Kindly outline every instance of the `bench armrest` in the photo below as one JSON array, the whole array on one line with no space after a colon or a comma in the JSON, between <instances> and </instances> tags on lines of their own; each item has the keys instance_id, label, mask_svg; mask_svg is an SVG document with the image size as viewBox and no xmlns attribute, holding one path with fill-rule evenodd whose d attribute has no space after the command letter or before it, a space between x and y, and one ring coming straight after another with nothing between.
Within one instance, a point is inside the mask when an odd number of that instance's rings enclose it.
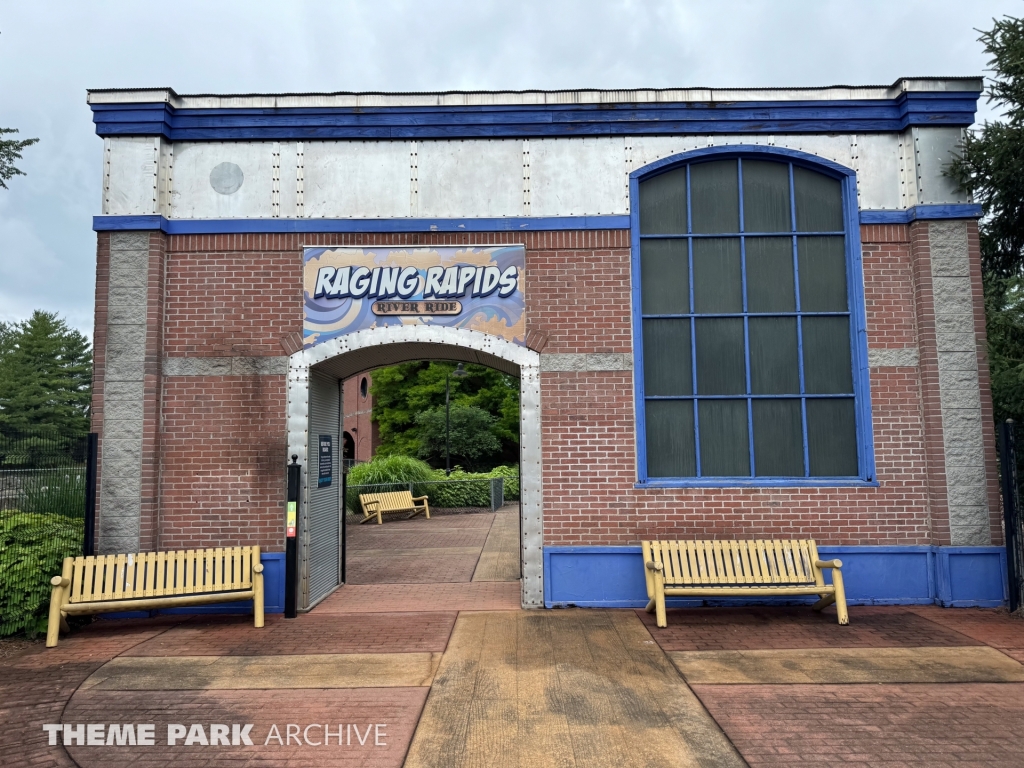
<instances>
[{"instance_id":1,"label":"bench armrest","mask_svg":"<svg viewBox=\"0 0 1024 768\"><path fill-rule=\"evenodd\" d=\"M52 586L57 587L66 587L70 585L70 579L60 576L56 576L51 579Z\"/></svg>"},{"instance_id":2,"label":"bench armrest","mask_svg":"<svg viewBox=\"0 0 1024 768\"><path fill-rule=\"evenodd\" d=\"M429 496L423 495L425 496L413 497L412 498L413 501L417 501L428 500Z\"/></svg>"},{"instance_id":3,"label":"bench armrest","mask_svg":"<svg viewBox=\"0 0 1024 768\"><path fill-rule=\"evenodd\" d=\"M819 568L828 568L841 569L842 565L842 561L839 559L834 559L829 561L816 560L814 564Z\"/></svg>"},{"instance_id":4,"label":"bench armrest","mask_svg":"<svg viewBox=\"0 0 1024 768\"><path fill-rule=\"evenodd\" d=\"M362 502L363 509L365 510L371 507L375 508L380 505L380 501L372 500L373 501Z\"/></svg>"},{"instance_id":5,"label":"bench armrest","mask_svg":"<svg viewBox=\"0 0 1024 768\"><path fill-rule=\"evenodd\" d=\"M664 570L663 566L652 561L647 561L645 565L648 570L655 571L659 571L663 572Z\"/></svg>"},{"instance_id":6,"label":"bench armrest","mask_svg":"<svg viewBox=\"0 0 1024 768\"><path fill-rule=\"evenodd\" d=\"M264 569L264 567L261 563L257 563L253 565L253 572L256 573L262 573Z\"/></svg>"}]
</instances>

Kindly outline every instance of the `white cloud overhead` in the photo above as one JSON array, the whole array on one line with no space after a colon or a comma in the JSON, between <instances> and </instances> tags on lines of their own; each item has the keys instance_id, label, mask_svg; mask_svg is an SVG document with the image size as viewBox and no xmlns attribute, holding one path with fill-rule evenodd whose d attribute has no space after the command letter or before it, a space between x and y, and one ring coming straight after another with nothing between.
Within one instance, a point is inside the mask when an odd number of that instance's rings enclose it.
<instances>
[{"instance_id":1,"label":"white cloud overhead","mask_svg":"<svg viewBox=\"0 0 1024 768\"><path fill-rule=\"evenodd\" d=\"M30 175L12 180L9 191L0 190L0 320L23 319L35 308L58 311L81 330L91 331L95 243L90 218L100 210L101 140L94 134L85 88L168 86L181 93L656 87L741 87L888 84L903 76L982 75L987 62L975 30L989 28L993 17L1024 14L1020 0L907 0L898 4L881 0L692 0L688 2L572 0L465 1L387 0L356 2L179 1L173 4L98 0L94 2L11 3L0 14L0 126L20 128L23 137L39 136L41 143L27 149L20 167ZM983 103L981 118L993 114Z\"/></svg>"}]
</instances>

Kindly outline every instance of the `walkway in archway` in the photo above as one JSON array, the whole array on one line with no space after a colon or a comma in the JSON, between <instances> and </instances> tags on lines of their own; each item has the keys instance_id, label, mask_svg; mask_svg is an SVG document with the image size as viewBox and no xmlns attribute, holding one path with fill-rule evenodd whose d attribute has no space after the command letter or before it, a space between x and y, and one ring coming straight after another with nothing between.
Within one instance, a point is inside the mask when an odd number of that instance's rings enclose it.
<instances>
[{"instance_id":1,"label":"walkway in archway","mask_svg":"<svg viewBox=\"0 0 1024 768\"><path fill-rule=\"evenodd\" d=\"M418 516L409 520L390 520L382 524L348 525L346 583L314 610L318 613L330 613L392 611L517 609L520 601L518 504L509 504L498 511L473 514Z\"/></svg>"}]
</instances>

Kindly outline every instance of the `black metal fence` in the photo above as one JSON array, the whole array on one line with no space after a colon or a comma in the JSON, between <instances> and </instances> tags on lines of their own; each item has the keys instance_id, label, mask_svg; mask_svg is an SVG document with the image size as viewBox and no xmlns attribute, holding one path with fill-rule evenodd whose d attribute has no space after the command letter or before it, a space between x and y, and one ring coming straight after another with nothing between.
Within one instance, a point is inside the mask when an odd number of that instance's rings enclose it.
<instances>
[{"instance_id":1,"label":"black metal fence","mask_svg":"<svg viewBox=\"0 0 1024 768\"><path fill-rule=\"evenodd\" d=\"M1009 606L1011 611L1015 611L1024 605L1024 514L1021 509L1022 490L1021 483L1024 478L1024 450L1017 450L1022 443L1021 426L1010 419L1000 424L999 437L1001 486L1004 517L1004 532L1007 551L1007 566L1009 586Z\"/></svg>"},{"instance_id":2,"label":"black metal fence","mask_svg":"<svg viewBox=\"0 0 1024 768\"><path fill-rule=\"evenodd\" d=\"M96 435L72 436L18 433L0 435L0 636L26 631L33 634L45 624L45 610L50 591L49 578L60 573L62 558L92 553L92 537L94 516Z\"/></svg>"}]
</instances>

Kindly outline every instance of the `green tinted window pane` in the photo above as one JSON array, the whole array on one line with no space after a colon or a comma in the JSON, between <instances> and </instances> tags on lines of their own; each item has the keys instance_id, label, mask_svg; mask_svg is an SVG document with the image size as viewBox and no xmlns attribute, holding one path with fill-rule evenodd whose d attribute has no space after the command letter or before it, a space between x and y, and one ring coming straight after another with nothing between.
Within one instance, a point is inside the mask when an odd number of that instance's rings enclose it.
<instances>
[{"instance_id":1,"label":"green tinted window pane","mask_svg":"<svg viewBox=\"0 0 1024 768\"><path fill-rule=\"evenodd\" d=\"M756 476L804 477L802 421L800 400L769 399L752 401L755 467Z\"/></svg>"},{"instance_id":2,"label":"green tinted window pane","mask_svg":"<svg viewBox=\"0 0 1024 768\"><path fill-rule=\"evenodd\" d=\"M742 267L739 238L698 238L693 241L694 310L698 313L738 313L743 311L742 290Z\"/></svg>"},{"instance_id":3,"label":"green tinted window pane","mask_svg":"<svg viewBox=\"0 0 1024 768\"><path fill-rule=\"evenodd\" d=\"M809 312L844 311L848 309L844 237L799 237L798 242L798 258L801 304L801 310Z\"/></svg>"},{"instance_id":4,"label":"green tinted window pane","mask_svg":"<svg viewBox=\"0 0 1024 768\"><path fill-rule=\"evenodd\" d=\"M751 392L755 394L799 394L799 363L797 337L797 321L795 317L771 318L750 318L748 323L751 377Z\"/></svg>"},{"instance_id":5,"label":"green tinted window pane","mask_svg":"<svg viewBox=\"0 0 1024 768\"><path fill-rule=\"evenodd\" d=\"M853 394L852 369L849 330L849 321L847 317L804 317L802 321L802 343L804 359L805 391L812 394Z\"/></svg>"},{"instance_id":6,"label":"green tinted window pane","mask_svg":"<svg viewBox=\"0 0 1024 768\"><path fill-rule=\"evenodd\" d=\"M711 477L750 476L749 455L749 441L747 421L747 404L745 400L700 400L698 407L700 432L701 475Z\"/></svg>"},{"instance_id":7,"label":"green tinted window pane","mask_svg":"<svg viewBox=\"0 0 1024 768\"><path fill-rule=\"evenodd\" d=\"M695 319L696 358L698 394L711 395L742 394L746 392L743 323L742 318Z\"/></svg>"},{"instance_id":8,"label":"green tinted window pane","mask_svg":"<svg viewBox=\"0 0 1024 768\"><path fill-rule=\"evenodd\" d=\"M643 319L643 347L644 386L646 395L692 395L692 383L690 319Z\"/></svg>"},{"instance_id":9,"label":"green tinted window pane","mask_svg":"<svg viewBox=\"0 0 1024 768\"><path fill-rule=\"evenodd\" d=\"M739 195L737 162L733 159L703 163L690 165L690 180L692 229L693 233L739 233Z\"/></svg>"},{"instance_id":10,"label":"green tinted window pane","mask_svg":"<svg viewBox=\"0 0 1024 768\"><path fill-rule=\"evenodd\" d=\"M795 166L793 172L797 230L807 232L844 231L842 208L842 194L840 180L809 170Z\"/></svg>"},{"instance_id":11,"label":"green tinted window pane","mask_svg":"<svg viewBox=\"0 0 1024 768\"><path fill-rule=\"evenodd\" d=\"M641 304L643 314L672 314L689 313L689 275L687 242L684 238L673 240L641 240Z\"/></svg>"},{"instance_id":12,"label":"green tinted window pane","mask_svg":"<svg viewBox=\"0 0 1024 768\"><path fill-rule=\"evenodd\" d=\"M789 185L789 165L784 163L744 160L742 166L743 174L744 232L770 232L791 231L791 215Z\"/></svg>"},{"instance_id":13,"label":"green tinted window pane","mask_svg":"<svg viewBox=\"0 0 1024 768\"><path fill-rule=\"evenodd\" d=\"M852 398L808 399L806 403L810 475L820 477L853 477L859 474L854 403Z\"/></svg>"},{"instance_id":14,"label":"green tinted window pane","mask_svg":"<svg viewBox=\"0 0 1024 768\"><path fill-rule=\"evenodd\" d=\"M792 312L796 310L795 295L795 279L793 269L792 237L772 237L770 238L746 238L745 243L747 282L747 304L749 312Z\"/></svg>"},{"instance_id":15,"label":"green tinted window pane","mask_svg":"<svg viewBox=\"0 0 1024 768\"><path fill-rule=\"evenodd\" d=\"M693 402L688 400L678 401L647 401L645 405L646 411L646 441L648 477L692 477L696 475L695 441L693 417Z\"/></svg>"},{"instance_id":16,"label":"green tinted window pane","mask_svg":"<svg viewBox=\"0 0 1024 768\"><path fill-rule=\"evenodd\" d=\"M684 167L654 177L640 183L639 187L640 201L640 234L687 234L686 168Z\"/></svg>"}]
</instances>

